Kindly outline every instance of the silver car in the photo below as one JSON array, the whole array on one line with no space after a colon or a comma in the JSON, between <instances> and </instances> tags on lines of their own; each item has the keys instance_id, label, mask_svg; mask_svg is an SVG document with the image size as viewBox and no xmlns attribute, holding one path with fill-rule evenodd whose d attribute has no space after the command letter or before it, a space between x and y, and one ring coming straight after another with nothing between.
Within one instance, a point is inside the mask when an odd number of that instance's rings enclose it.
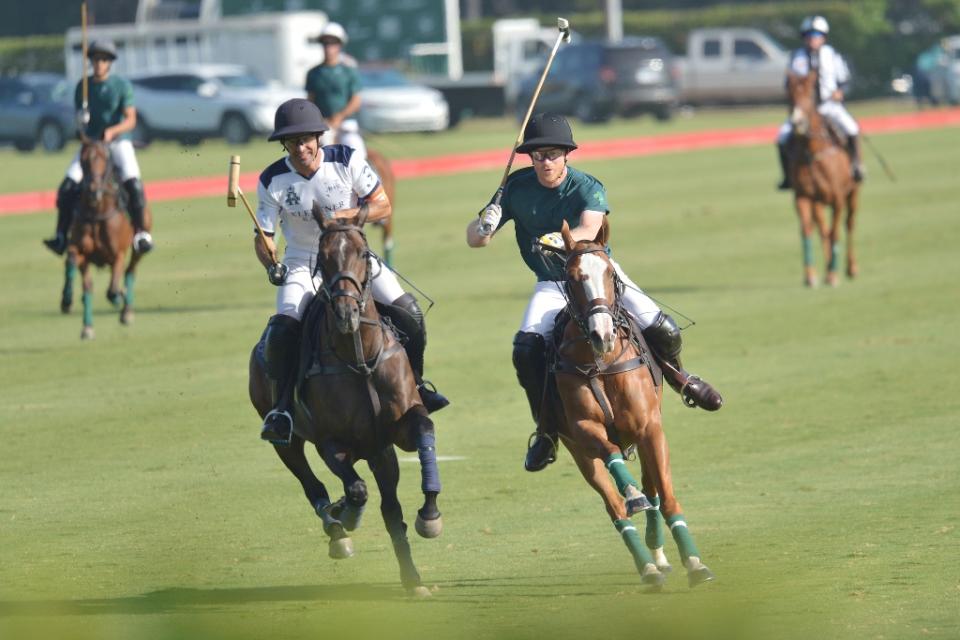
<instances>
[{"instance_id":1,"label":"silver car","mask_svg":"<svg viewBox=\"0 0 960 640\"><path fill-rule=\"evenodd\" d=\"M441 93L435 89L412 83L397 70L390 68L362 68L358 69L360 77L362 105L357 117L361 129L374 133L395 132L431 132L445 130L449 124L449 106Z\"/></svg>"},{"instance_id":2,"label":"silver car","mask_svg":"<svg viewBox=\"0 0 960 640\"><path fill-rule=\"evenodd\" d=\"M304 97L304 92L285 89L269 84L256 77L243 66L233 65L206 64L188 66L161 72L137 74L129 76L134 85L134 101L138 116L137 128L134 134L135 142L144 145L157 138L177 139L184 143L195 143L205 138L222 137L230 144L244 144L254 135L268 134L273 128L275 111L282 102L295 97Z\"/></svg>"},{"instance_id":3,"label":"silver car","mask_svg":"<svg viewBox=\"0 0 960 640\"><path fill-rule=\"evenodd\" d=\"M57 151L63 148L69 138L75 135L76 129L72 87L68 86L63 76L50 73L28 73L15 77L0 77L0 142L12 142L17 149L27 151L33 150L38 144L47 151Z\"/></svg>"}]
</instances>

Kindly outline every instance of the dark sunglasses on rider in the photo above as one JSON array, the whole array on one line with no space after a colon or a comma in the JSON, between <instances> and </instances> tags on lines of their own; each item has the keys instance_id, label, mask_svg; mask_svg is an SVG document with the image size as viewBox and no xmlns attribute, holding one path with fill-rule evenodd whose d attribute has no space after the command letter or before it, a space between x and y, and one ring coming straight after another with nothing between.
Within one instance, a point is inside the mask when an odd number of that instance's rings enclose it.
<instances>
[{"instance_id":1,"label":"dark sunglasses on rider","mask_svg":"<svg viewBox=\"0 0 960 640\"><path fill-rule=\"evenodd\" d=\"M555 160L566 155L566 149L546 149L544 150L535 150L530 152L530 155L533 160L540 162L547 160Z\"/></svg>"}]
</instances>

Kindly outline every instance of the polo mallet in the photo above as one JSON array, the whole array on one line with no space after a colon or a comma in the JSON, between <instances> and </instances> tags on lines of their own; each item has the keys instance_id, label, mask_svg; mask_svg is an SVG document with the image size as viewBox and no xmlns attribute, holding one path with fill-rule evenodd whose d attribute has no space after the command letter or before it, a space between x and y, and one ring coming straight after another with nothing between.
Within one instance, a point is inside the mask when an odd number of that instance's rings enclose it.
<instances>
[{"instance_id":1,"label":"polo mallet","mask_svg":"<svg viewBox=\"0 0 960 640\"><path fill-rule=\"evenodd\" d=\"M861 131L860 136L867 144L873 154L877 159L888 178L893 182L896 182L896 178L894 174L883 157L873 144L871 139L865 133Z\"/></svg>"},{"instance_id":2,"label":"polo mallet","mask_svg":"<svg viewBox=\"0 0 960 640\"><path fill-rule=\"evenodd\" d=\"M557 22L559 33L534 92L524 118L521 124L518 136L514 144L500 184L492 202L499 205L503 194L504 188L517 152L517 147L522 144L524 131L527 125L555 56L561 43L570 41L569 23L566 19L558 17ZM489 235L494 231L484 224L480 231L485 235Z\"/></svg>"},{"instance_id":3,"label":"polo mallet","mask_svg":"<svg viewBox=\"0 0 960 640\"><path fill-rule=\"evenodd\" d=\"M264 246L268 246L266 240L267 237L257 219L253 210L242 191L239 184L240 160L239 155L232 155L230 159L228 179L227 202L227 206L232 208L236 207L237 197L240 199L250 216L261 238L264 242ZM274 263L277 263L276 255L272 253L271 257Z\"/></svg>"},{"instance_id":4,"label":"polo mallet","mask_svg":"<svg viewBox=\"0 0 960 640\"><path fill-rule=\"evenodd\" d=\"M85 113L88 109L88 100L89 94L88 90L87 65L88 48L87 25L87 7L85 1L81 3L81 23L82 53L82 109Z\"/></svg>"}]
</instances>

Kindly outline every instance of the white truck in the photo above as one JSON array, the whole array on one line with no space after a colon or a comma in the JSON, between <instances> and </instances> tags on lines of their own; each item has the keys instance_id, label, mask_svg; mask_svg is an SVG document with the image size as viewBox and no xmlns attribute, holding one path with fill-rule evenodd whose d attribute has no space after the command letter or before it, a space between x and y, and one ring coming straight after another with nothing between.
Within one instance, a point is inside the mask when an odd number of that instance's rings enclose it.
<instances>
[{"instance_id":1,"label":"white truck","mask_svg":"<svg viewBox=\"0 0 960 640\"><path fill-rule=\"evenodd\" d=\"M784 100L784 79L790 53L766 33L754 28L732 28L705 28L691 31L687 38L687 56L677 58L681 102L689 104L766 102Z\"/></svg>"}]
</instances>

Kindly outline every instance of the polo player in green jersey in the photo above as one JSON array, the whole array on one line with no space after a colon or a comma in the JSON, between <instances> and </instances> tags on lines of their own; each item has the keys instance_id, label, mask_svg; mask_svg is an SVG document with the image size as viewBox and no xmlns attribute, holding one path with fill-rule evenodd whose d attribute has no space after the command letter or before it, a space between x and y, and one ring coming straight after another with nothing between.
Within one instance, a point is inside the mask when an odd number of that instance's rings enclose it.
<instances>
[{"instance_id":1,"label":"polo player in green jersey","mask_svg":"<svg viewBox=\"0 0 960 640\"><path fill-rule=\"evenodd\" d=\"M92 61L93 72L89 79L89 103L85 112L83 102L82 80L77 84L74 101L78 114L78 125L89 140L103 140L108 145L113 163L118 171L127 202L127 208L135 233L133 243L134 252L145 253L153 248L152 237L144 222L145 196L140 170L129 134L136 127L136 109L134 105L132 85L125 79L111 74L111 65L117 57L116 47L110 39L91 42L87 56ZM55 237L43 241L45 245L58 255L63 254L67 246L67 236L80 195L83 175L78 149L58 190L56 202L58 214Z\"/></svg>"},{"instance_id":2,"label":"polo player in green jersey","mask_svg":"<svg viewBox=\"0 0 960 640\"><path fill-rule=\"evenodd\" d=\"M318 106L330 129L324 133L322 141L324 146L336 143L345 145L354 149L361 159L366 159L366 148L357 122L353 117L361 107L360 84L359 76L354 64L349 64L350 59L342 52L348 41L348 37L344 28L336 22L330 22L322 29L318 39L324 50L324 61L308 71L306 83L307 98Z\"/></svg>"},{"instance_id":3,"label":"polo player in green jersey","mask_svg":"<svg viewBox=\"0 0 960 640\"><path fill-rule=\"evenodd\" d=\"M513 362L519 382L525 390L537 428L530 441L525 463L527 471L539 471L556 459L557 425L540 424L540 411L547 375L546 345L552 333L557 314L566 306L562 268L536 254L535 243L560 248L564 246L559 232L565 220L575 241L594 240L609 209L605 188L597 179L568 165L566 156L577 148L569 124L563 116L540 113L531 118L524 131L524 141L516 150L530 155L534 166L514 171L507 180L500 205L491 201L478 218L468 224L466 232L468 246L478 248L487 246L496 232L509 220L513 220L517 244L522 258L538 279L514 341ZM655 302L630 280L614 260L614 267L624 286L623 303L638 325L662 369L666 380L681 396L686 405L714 411L722 406L722 397L709 383L686 372L680 364L681 332L672 317L662 312Z\"/></svg>"}]
</instances>

